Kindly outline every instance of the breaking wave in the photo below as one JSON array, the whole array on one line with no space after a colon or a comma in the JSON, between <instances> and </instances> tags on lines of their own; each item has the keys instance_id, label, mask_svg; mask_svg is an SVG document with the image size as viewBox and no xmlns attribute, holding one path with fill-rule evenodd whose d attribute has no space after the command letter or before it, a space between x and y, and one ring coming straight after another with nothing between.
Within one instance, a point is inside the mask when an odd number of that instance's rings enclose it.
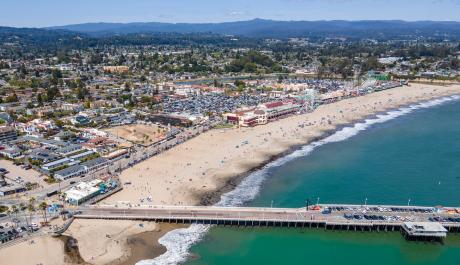
<instances>
[{"instance_id":1,"label":"breaking wave","mask_svg":"<svg viewBox=\"0 0 460 265\"><path fill-rule=\"evenodd\" d=\"M250 174L233 190L220 196L221 200L215 206L240 206L253 200L257 195L263 182L267 176L267 172L274 167L278 167L296 158L306 156L318 147L330 143L338 142L346 140L358 134L373 125L386 122L407 114L419 109L424 109L436 106L448 102L460 99L460 96L455 95L432 100L389 111L365 120L343 128L323 139L311 143L287 155L273 161L269 163L262 168ZM159 239L159 243L165 246L167 249L166 253L152 260L144 260L137 263L137 265L166 265L179 264L185 262L189 256L189 251L190 247L201 240L206 234L210 227L209 225L202 225L194 224L187 228L174 230L169 232Z\"/></svg>"}]
</instances>

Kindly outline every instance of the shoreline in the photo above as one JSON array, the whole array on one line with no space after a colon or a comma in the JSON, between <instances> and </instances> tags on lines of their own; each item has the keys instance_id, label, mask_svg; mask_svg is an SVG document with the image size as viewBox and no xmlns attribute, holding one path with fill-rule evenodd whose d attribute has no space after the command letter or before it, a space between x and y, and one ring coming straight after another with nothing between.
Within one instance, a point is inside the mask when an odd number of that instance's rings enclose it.
<instances>
[{"instance_id":1,"label":"shoreline","mask_svg":"<svg viewBox=\"0 0 460 265\"><path fill-rule=\"evenodd\" d=\"M287 150L278 154L276 154L270 157L265 161L257 165L250 169L246 172L239 174L229 178L222 187L216 190L205 193L201 193L197 192L194 196L196 197L199 202L198 205L203 206L210 206L218 203L222 195L233 190L246 178L251 174L262 169L267 165L274 161L290 154L300 149L304 146L309 144L323 139L333 134L339 130L348 126L344 124L345 125L341 125L334 129L328 130L322 135L314 138L310 141L302 144L298 144L291 147Z\"/></svg>"},{"instance_id":2,"label":"shoreline","mask_svg":"<svg viewBox=\"0 0 460 265\"><path fill-rule=\"evenodd\" d=\"M166 247L158 243L158 240L166 234L167 232L186 227L181 225L167 224L159 224L158 231L146 231L139 234L135 234L128 237L126 244L126 248L129 248L129 253L123 257L117 260L110 262L110 264L115 265L131 265L141 260L152 259L157 257L163 254L167 251Z\"/></svg>"},{"instance_id":3,"label":"shoreline","mask_svg":"<svg viewBox=\"0 0 460 265\"><path fill-rule=\"evenodd\" d=\"M204 193L198 192L194 195L199 202L198 205L203 206L210 206L218 203L221 198L221 196L233 190L246 178L251 174L262 169L267 165L300 149L305 146L315 142L323 140L341 130L357 123L363 122L366 120L375 118L379 115L385 114L391 111L395 111L401 108L408 107L415 104L420 104L426 102L451 96L460 95L460 92L457 94L442 96L410 103L406 105L402 105L377 112L351 121L343 124L338 125L333 128L324 131L322 135L313 138L307 142L293 145L287 150L278 154L276 154L270 157L265 161L257 165L245 172L234 176L227 179L223 185L217 190Z\"/></svg>"},{"instance_id":4,"label":"shoreline","mask_svg":"<svg viewBox=\"0 0 460 265\"><path fill-rule=\"evenodd\" d=\"M193 195L198 199L200 205L206 206L213 205L219 202L222 195L234 190L240 183L253 173L259 171L272 162L295 152L305 146L325 139L346 127L350 127L355 124L364 122L369 119L374 119L381 115L389 113L387 112L396 111L414 105L422 104L428 102L454 96L460 95L459 91L452 93L444 94L409 102L381 110L340 124L335 125L334 127L323 131L321 135L308 139L308 141L290 146L287 150L271 156L267 159L251 168L245 172L228 178L221 187L214 191L206 192L207 193L198 192ZM194 253L189 253L189 258L194 258Z\"/></svg>"},{"instance_id":5,"label":"shoreline","mask_svg":"<svg viewBox=\"0 0 460 265\"><path fill-rule=\"evenodd\" d=\"M189 205L209 205L218 202L222 195L233 190L251 174L263 168L269 163L292 153L313 142L319 141L350 125L402 107L460 94L460 85L452 86L429 86L412 84L412 86L382 91L321 106L312 113L291 116L259 127L225 130L217 129L209 131L161 154L146 160L122 172L121 182L132 182L124 190L106 199L98 204L122 204L128 201L135 205L150 194L154 194L152 204ZM164 227L158 232L159 224L148 224L142 229L132 229L123 234L130 225L121 223L115 224L93 220L87 222L87 227L72 223L71 230L77 238L81 257L89 264L114 264L125 265L160 256L167 249L157 241L167 233L177 229L177 227ZM116 233L121 230L119 237L122 240L132 240L142 243L129 245L122 244L108 251L111 240L105 238L104 233ZM91 256L101 255L107 252L113 252L112 259L107 256L97 260L91 260ZM156 256L146 254L149 249L155 249ZM250 144L242 145L241 141L249 139ZM139 222L131 222L130 227L137 226ZM53 250L59 260L59 250ZM93 240L83 240L90 236L94 236ZM307 124L305 127L299 128L300 124ZM333 123L327 123L328 119L332 119ZM386 104L376 105L378 101ZM103 228L106 232L99 232ZM83 232L78 229L85 228Z\"/></svg>"}]
</instances>

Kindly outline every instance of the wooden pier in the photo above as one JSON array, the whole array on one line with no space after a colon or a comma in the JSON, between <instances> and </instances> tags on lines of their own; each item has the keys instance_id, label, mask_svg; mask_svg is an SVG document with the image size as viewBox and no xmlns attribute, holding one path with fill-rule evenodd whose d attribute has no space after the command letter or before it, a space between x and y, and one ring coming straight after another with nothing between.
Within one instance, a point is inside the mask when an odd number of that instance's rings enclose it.
<instances>
[{"instance_id":1,"label":"wooden pier","mask_svg":"<svg viewBox=\"0 0 460 265\"><path fill-rule=\"evenodd\" d=\"M399 206L345 205L319 205L312 208L276 208L242 207L186 206L147 206L122 208L114 206L95 206L83 207L76 209L74 217L78 219L99 219L153 221L161 223L194 224L246 227L272 227L295 228L310 228L332 230L359 231L375 231L379 232L396 231L403 231L404 224L408 222L433 223L439 224L449 232L460 232L460 215L455 208L438 209L433 207ZM363 219L359 220L347 218L345 216L362 216L375 219ZM449 221L433 222L433 217L441 218Z\"/></svg>"}]
</instances>

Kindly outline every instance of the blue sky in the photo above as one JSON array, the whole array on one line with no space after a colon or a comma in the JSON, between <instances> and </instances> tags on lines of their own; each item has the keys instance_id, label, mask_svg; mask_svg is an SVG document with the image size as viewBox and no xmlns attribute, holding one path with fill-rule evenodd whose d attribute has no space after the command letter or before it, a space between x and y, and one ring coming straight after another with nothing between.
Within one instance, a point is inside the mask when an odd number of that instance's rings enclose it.
<instances>
[{"instance_id":1,"label":"blue sky","mask_svg":"<svg viewBox=\"0 0 460 265\"><path fill-rule=\"evenodd\" d=\"M280 20L330 20L337 19L352 20L375 19L399 19L412 21L417 20L451 20L460 21L460 0L0 0L0 26L41 27L90 22L146 22L150 21L169 22L216 22L246 20L256 18L260 18Z\"/></svg>"}]
</instances>

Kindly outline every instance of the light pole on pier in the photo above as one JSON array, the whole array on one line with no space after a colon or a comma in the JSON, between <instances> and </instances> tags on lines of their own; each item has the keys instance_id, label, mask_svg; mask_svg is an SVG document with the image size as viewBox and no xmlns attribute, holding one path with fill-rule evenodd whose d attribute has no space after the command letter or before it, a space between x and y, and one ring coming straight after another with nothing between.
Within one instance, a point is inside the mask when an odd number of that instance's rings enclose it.
<instances>
[{"instance_id":1,"label":"light pole on pier","mask_svg":"<svg viewBox=\"0 0 460 265\"><path fill-rule=\"evenodd\" d=\"M411 199L409 197L408 201L407 206L410 206Z\"/></svg>"},{"instance_id":2,"label":"light pole on pier","mask_svg":"<svg viewBox=\"0 0 460 265\"><path fill-rule=\"evenodd\" d=\"M367 202L368 198L366 196L365 201L365 206L367 206Z\"/></svg>"},{"instance_id":3,"label":"light pole on pier","mask_svg":"<svg viewBox=\"0 0 460 265\"><path fill-rule=\"evenodd\" d=\"M271 200L271 204L270 208L273 208L273 200Z\"/></svg>"},{"instance_id":4,"label":"light pole on pier","mask_svg":"<svg viewBox=\"0 0 460 265\"><path fill-rule=\"evenodd\" d=\"M310 206L311 205L312 205L311 199L309 198L307 198L306 203L306 211L308 211Z\"/></svg>"},{"instance_id":5,"label":"light pole on pier","mask_svg":"<svg viewBox=\"0 0 460 265\"><path fill-rule=\"evenodd\" d=\"M319 205L320 197L317 197L317 201L316 205Z\"/></svg>"}]
</instances>

